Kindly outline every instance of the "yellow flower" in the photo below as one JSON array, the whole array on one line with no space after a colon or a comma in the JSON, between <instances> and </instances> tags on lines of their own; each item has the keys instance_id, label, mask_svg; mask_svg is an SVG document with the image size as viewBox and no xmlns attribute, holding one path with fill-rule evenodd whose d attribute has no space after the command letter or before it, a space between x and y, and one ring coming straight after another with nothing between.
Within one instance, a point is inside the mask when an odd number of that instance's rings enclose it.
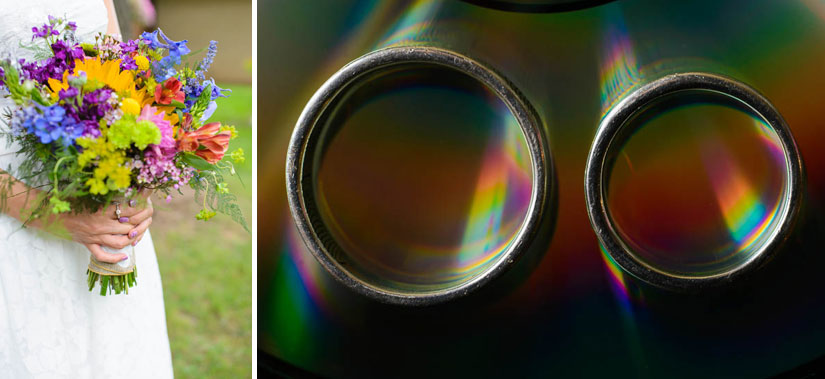
<instances>
[{"instance_id":1,"label":"yellow flower","mask_svg":"<svg viewBox=\"0 0 825 379\"><path fill-rule=\"evenodd\" d=\"M84 149L78 158L78 163L81 167L85 168L95 164L98 166L92 170L94 177L84 182L89 188L89 192L93 194L105 194L112 190L125 189L130 185L131 179L131 169L125 166L126 156L124 151L116 149L112 143L108 140L108 128L103 127L101 130L101 136L97 138L82 137L77 139L77 144Z\"/></svg>"},{"instance_id":2,"label":"yellow flower","mask_svg":"<svg viewBox=\"0 0 825 379\"><path fill-rule=\"evenodd\" d=\"M74 71L75 75L81 72L85 72L88 81L96 81L104 84L111 88L123 98L133 98L136 102L142 106L146 101L151 101L151 97L147 97L145 87L137 91L136 86L134 72L127 70L121 71L120 66L121 60L115 60L103 61L98 57L82 60L75 60L75 67ZM68 88L68 78L69 72L65 71L62 80L58 80L51 78L47 81L52 93L52 97L57 99L59 90Z\"/></svg>"},{"instance_id":3,"label":"yellow flower","mask_svg":"<svg viewBox=\"0 0 825 379\"><path fill-rule=\"evenodd\" d=\"M133 98L126 98L122 101L120 109L126 114L131 114L137 116L140 112L140 103Z\"/></svg>"},{"instance_id":4,"label":"yellow flower","mask_svg":"<svg viewBox=\"0 0 825 379\"><path fill-rule=\"evenodd\" d=\"M122 166L118 166L109 176L111 182L112 181L116 189L124 189L129 187L130 183L131 175L131 171L127 168Z\"/></svg>"},{"instance_id":5,"label":"yellow flower","mask_svg":"<svg viewBox=\"0 0 825 379\"><path fill-rule=\"evenodd\" d=\"M144 71L148 70L149 66L149 61L145 56L139 55L135 55L134 59L140 71Z\"/></svg>"},{"instance_id":6,"label":"yellow flower","mask_svg":"<svg viewBox=\"0 0 825 379\"><path fill-rule=\"evenodd\" d=\"M108 188L102 180L95 178L86 181L86 185L90 187L89 192L92 194L99 194L104 195L109 192Z\"/></svg>"}]
</instances>

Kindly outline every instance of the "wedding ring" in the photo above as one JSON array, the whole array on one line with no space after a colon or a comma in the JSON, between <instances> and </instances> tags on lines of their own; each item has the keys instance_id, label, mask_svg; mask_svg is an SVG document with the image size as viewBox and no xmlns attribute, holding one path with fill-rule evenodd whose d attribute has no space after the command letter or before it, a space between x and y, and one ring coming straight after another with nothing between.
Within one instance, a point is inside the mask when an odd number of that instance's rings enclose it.
<instances>
[{"instance_id":1,"label":"wedding ring","mask_svg":"<svg viewBox=\"0 0 825 379\"><path fill-rule=\"evenodd\" d=\"M650 284L671 290L692 291L727 283L741 277L766 263L777 251L780 244L790 233L801 203L803 175L802 161L789 127L774 106L753 88L730 78L708 73L682 73L666 76L641 87L628 95L611 108L600 124L588 156L585 174L586 205L592 226L605 252L627 273ZM760 140L769 141L771 157L763 159L775 159L777 188L774 207L768 212L761 211L758 221L743 212L744 196L740 194L748 188L741 176L733 175L720 168L725 162L710 160L704 163L708 170L716 170L714 179L731 183L718 194L718 204L706 203L705 207L719 207L717 212L724 212L726 204L730 213L738 217L728 217L730 236L734 236L736 226L747 225L747 237L741 232L739 238L747 242L746 249L736 251L742 255L730 261L713 261L713 270L677 270L670 266L659 264L643 255L638 243L630 241L624 229L620 227L611 211L608 200L608 187L614 165L618 161L619 153L639 129L630 126L642 120L654 120L669 110L677 109L661 103L680 96L692 96L693 101L704 96L721 101L724 106L747 114L756 124ZM633 170L628 156L622 156L620 160ZM760 198L750 193L747 198L753 203ZM706 152L719 153L711 147L703 145ZM750 154L750 160L759 157ZM679 167L672 167L675 173ZM721 127L731 127L723 123Z\"/></svg>"},{"instance_id":2,"label":"wedding ring","mask_svg":"<svg viewBox=\"0 0 825 379\"><path fill-rule=\"evenodd\" d=\"M467 57L444 49L429 47L394 47L376 51L363 56L346 65L326 81L308 102L298 120L290 141L286 165L286 183L290 209L298 230L308 249L326 270L340 282L359 293L383 302L404 305L423 305L439 303L463 296L482 287L514 264L534 241L552 193L552 162L539 117L522 95L505 79L490 69ZM348 99L352 92L381 75L396 73L415 73L422 68L452 72L481 87L502 103L514 120L516 132L524 140L531 176L526 188L530 191L529 200L524 200L526 212L521 222L515 225L513 236L498 253L488 260L482 260L471 275L445 283L435 283L425 289L392 286L372 272L365 273L351 269L356 266L322 217L317 195L318 179L314 170L319 166L325 140L332 133L329 120L340 105Z\"/></svg>"},{"instance_id":3,"label":"wedding ring","mask_svg":"<svg viewBox=\"0 0 825 379\"><path fill-rule=\"evenodd\" d=\"M115 210L116 218L116 219L120 219L122 211L121 212L120 202L116 201L113 202L116 208Z\"/></svg>"}]
</instances>

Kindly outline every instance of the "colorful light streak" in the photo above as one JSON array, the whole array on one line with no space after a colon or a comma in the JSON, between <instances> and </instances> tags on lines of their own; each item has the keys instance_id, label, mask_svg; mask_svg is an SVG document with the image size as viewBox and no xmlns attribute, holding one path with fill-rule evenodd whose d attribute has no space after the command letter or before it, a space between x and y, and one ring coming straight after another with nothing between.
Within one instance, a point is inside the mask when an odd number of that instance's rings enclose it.
<instances>
[{"instance_id":1,"label":"colorful light streak","mask_svg":"<svg viewBox=\"0 0 825 379\"><path fill-rule=\"evenodd\" d=\"M771 209L767 209L765 202L739 166L737 161L728 150L715 139L708 138L703 140L703 162L707 170L708 176L713 187L713 191L730 235L735 244L734 249L718 257L719 261L741 253L749 253L757 242L774 223L782 201L772 201L773 205ZM764 123L755 120L756 127L759 132L760 138L768 147L773 159L784 159L777 138L771 136L772 132ZM779 150L779 157L775 156Z\"/></svg>"},{"instance_id":2,"label":"colorful light streak","mask_svg":"<svg viewBox=\"0 0 825 379\"><path fill-rule=\"evenodd\" d=\"M316 347L314 343L317 337L314 326L318 323L318 313L312 297L314 285L307 286L307 280L301 275L299 266L295 260L290 243L286 243L281 251L279 260L275 267L272 287L269 291L271 299L265 303L270 309L266 313L270 315L265 321L267 329L272 333L269 338L280 355L297 364L309 363L315 360ZM293 233L287 232L285 237Z\"/></svg>"},{"instance_id":3,"label":"colorful light streak","mask_svg":"<svg viewBox=\"0 0 825 379\"><path fill-rule=\"evenodd\" d=\"M600 78L602 113L602 119L616 102L622 98L633 88L640 83L641 77L633 45L623 20L617 8L607 8L612 10L605 29L602 51L602 66L600 70Z\"/></svg>"},{"instance_id":4,"label":"colorful light streak","mask_svg":"<svg viewBox=\"0 0 825 379\"><path fill-rule=\"evenodd\" d=\"M422 44L433 41L433 36L430 34L433 30L432 26L434 23L436 15L442 4L443 0L418 0L411 5L400 17L396 23L390 28L388 33L376 44L376 48L399 45L416 44Z\"/></svg>"},{"instance_id":5,"label":"colorful light streak","mask_svg":"<svg viewBox=\"0 0 825 379\"><path fill-rule=\"evenodd\" d=\"M526 212L530 199L532 180L531 171L524 169L529 167L529 159L526 154L523 135L517 122L505 107L497 113L504 115L500 123L504 125L496 129L500 133L495 133L490 139L487 152L484 157L463 238L461 249L458 253L458 260L462 269L458 276L466 278L478 273L495 260L509 247L517 235L518 226L502 228L501 221L506 208L516 206L518 211Z\"/></svg>"}]
</instances>

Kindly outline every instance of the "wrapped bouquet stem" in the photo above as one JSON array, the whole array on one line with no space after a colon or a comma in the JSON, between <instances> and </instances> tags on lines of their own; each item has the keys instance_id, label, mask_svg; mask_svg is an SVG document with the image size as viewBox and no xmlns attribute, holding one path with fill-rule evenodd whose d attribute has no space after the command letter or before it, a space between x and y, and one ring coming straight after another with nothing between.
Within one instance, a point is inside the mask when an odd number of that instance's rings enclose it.
<instances>
[{"instance_id":1,"label":"wrapped bouquet stem","mask_svg":"<svg viewBox=\"0 0 825 379\"><path fill-rule=\"evenodd\" d=\"M122 249L116 250L103 246L104 251L111 254L125 254L129 257L125 260L117 263L108 263L97 260L94 256L90 256L90 262L87 270L89 291L93 291L96 282L100 282L100 294L105 296L109 292L114 292L115 294L128 293L128 288L133 287L136 283L137 273L134 247L130 245Z\"/></svg>"},{"instance_id":2,"label":"wrapped bouquet stem","mask_svg":"<svg viewBox=\"0 0 825 379\"><path fill-rule=\"evenodd\" d=\"M100 282L100 294L104 296L108 293L114 292L115 294L128 293L128 289L136 284L137 277L135 247L130 245L120 249L115 249L104 245L101 247L104 252L111 254L124 254L127 258L116 263L109 263L98 260L94 255L90 255L90 260L87 271L87 281L90 291L92 291L96 283ZM120 205L128 203L125 198L120 197L113 200L116 207L116 217L120 218Z\"/></svg>"},{"instance_id":3,"label":"wrapped bouquet stem","mask_svg":"<svg viewBox=\"0 0 825 379\"><path fill-rule=\"evenodd\" d=\"M216 100L229 94L205 74L216 54L216 41L211 42L203 58L190 62L192 54L185 41L173 41L159 30L143 33L138 39L121 42L110 36L99 34L94 41L77 41L74 22L50 16L47 23L34 28L32 41L21 41L33 50L38 60L0 59L0 92L16 104L2 113L7 128L1 132L15 148L20 164L7 170L11 177L0 176L0 209L6 204L14 180L35 183L40 195L28 211L30 221L64 213L98 212L116 201L123 205L148 191L169 196L187 186L194 189L203 206L196 219L207 220L219 212L229 215L247 230L247 225L223 177L235 174L233 163L244 159L242 149L227 153L229 141L237 136L234 127L209 120L217 105ZM104 263L92 256L87 271L89 290L100 284L100 295L125 293L136 284L135 248L131 245L109 253L125 254L129 259L115 263Z\"/></svg>"}]
</instances>

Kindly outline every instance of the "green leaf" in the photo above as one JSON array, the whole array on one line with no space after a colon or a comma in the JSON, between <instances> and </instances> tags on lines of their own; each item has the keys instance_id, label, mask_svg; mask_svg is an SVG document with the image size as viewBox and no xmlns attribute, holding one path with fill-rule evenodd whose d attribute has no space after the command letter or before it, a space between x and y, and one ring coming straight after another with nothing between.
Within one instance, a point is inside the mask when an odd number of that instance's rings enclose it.
<instances>
[{"instance_id":1,"label":"green leaf","mask_svg":"<svg viewBox=\"0 0 825 379\"><path fill-rule=\"evenodd\" d=\"M187 152L182 155L183 162L201 171L215 171L216 167L197 155Z\"/></svg>"}]
</instances>

